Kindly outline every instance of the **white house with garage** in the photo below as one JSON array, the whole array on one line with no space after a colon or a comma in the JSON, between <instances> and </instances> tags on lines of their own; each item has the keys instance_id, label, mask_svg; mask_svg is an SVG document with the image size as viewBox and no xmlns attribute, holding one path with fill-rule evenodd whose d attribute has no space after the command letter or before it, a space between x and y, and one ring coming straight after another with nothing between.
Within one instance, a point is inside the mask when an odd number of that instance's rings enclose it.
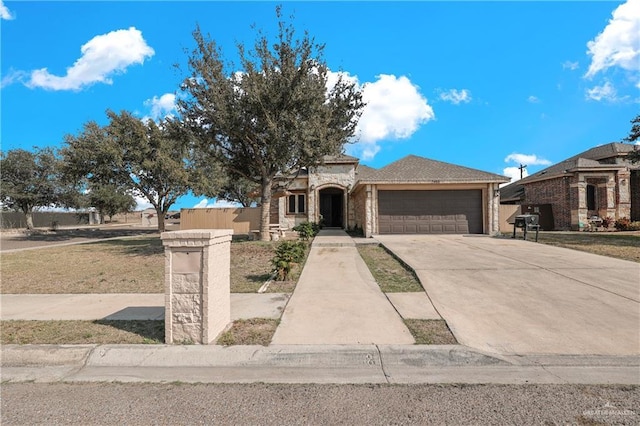
<instances>
[{"instance_id":1,"label":"white house with garage","mask_svg":"<svg viewBox=\"0 0 640 426\"><path fill-rule=\"evenodd\" d=\"M271 208L271 223L289 229L304 221L323 223L325 227L333 227L347 229L360 228L366 237L381 234L493 234L499 232L499 185L511 180L504 176L412 155L405 157L377 170L360 164L357 158L345 155L325 157L322 165L300 171L296 176L278 179Z\"/></svg>"}]
</instances>

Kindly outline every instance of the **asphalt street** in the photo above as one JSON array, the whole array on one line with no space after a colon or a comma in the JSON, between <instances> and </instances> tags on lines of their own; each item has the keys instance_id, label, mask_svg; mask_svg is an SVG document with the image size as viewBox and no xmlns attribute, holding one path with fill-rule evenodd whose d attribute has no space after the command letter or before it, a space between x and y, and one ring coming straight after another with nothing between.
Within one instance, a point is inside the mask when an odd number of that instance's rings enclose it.
<instances>
[{"instance_id":1,"label":"asphalt street","mask_svg":"<svg viewBox=\"0 0 640 426\"><path fill-rule=\"evenodd\" d=\"M70 424L87 425L188 425L205 424L228 425L383 425L399 424L408 425L442 424L465 425L541 425L561 425L639 424L640 391L637 387L621 386L566 385L367 385L187 384L177 382L168 384L135 384L101 383L71 384L4 384L2 388L2 425Z\"/></svg>"}]
</instances>

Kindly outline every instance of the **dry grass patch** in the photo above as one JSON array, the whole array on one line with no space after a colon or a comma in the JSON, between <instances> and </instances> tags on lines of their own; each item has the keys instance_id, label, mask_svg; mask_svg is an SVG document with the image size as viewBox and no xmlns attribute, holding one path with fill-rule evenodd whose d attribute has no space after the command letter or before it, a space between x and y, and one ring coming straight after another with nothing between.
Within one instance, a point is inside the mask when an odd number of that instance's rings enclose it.
<instances>
[{"instance_id":1,"label":"dry grass patch","mask_svg":"<svg viewBox=\"0 0 640 426\"><path fill-rule=\"evenodd\" d=\"M164 321L148 321L138 320L134 321L114 320L79 321L1 321L0 340L2 345L11 344L159 344L164 342Z\"/></svg>"},{"instance_id":2,"label":"dry grass patch","mask_svg":"<svg viewBox=\"0 0 640 426\"><path fill-rule=\"evenodd\" d=\"M416 341L416 344L433 345L447 345L458 344L457 341L444 320L405 319L404 322L407 327Z\"/></svg>"},{"instance_id":3,"label":"dry grass patch","mask_svg":"<svg viewBox=\"0 0 640 426\"><path fill-rule=\"evenodd\" d=\"M164 259L162 242L159 237L144 237L113 240L101 242L4 254L0 258L2 273L2 294L26 294L129 293L162 293L164 289Z\"/></svg>"},{"instance_id":4,"label":"dry grass patch","mask_svg":"<svg viewBox=\"0 0 640 426\"><path fill-rule=\"evenodd\" d=\"M358 245L357 249L383 292L419 292L423 291L423 287L412 271L386 250L384 247L375 245Z\"/></svg>"},{"instance_id":5,"label":"dry grass patch","mask_svg":"<svg viewBox=\"0 0 640 426\"><path fill-rule=\"evenodd\" d=\"M3 254L0 258L0 267L2 271L2 281L1 292L5 294L50 294L125 293L164 293L164 250L160 237L142 237L140 238L126 238L86 244L49 248ZM274 242L234 241L231 245L231 291L240 293L245 292L256 292L269 278L273 268L271 261L274 255ZM300 271L296 271L290 281L272 283L267 292L293 292Z\"/></svg>"},{"instance_id":6,"label":"dry grass patch","mask_svg":"<svg viewBox=\"0 0 640 426\"><path fill-rule=\"evenodd\" d=\"M640 232L629 233L607 232L540 232L538 240L539 243L578 250L640 263Z\"/></svg>"},{"instance_id":7,"label":"dry grass patch","mask_svg":"<svg viewBox=\"0 0 640 426\"><path fill-rule=\"evenodd\" d=\"M271 261L274 254L274 242L250 241L239 241L231 243L231 292L236 293L255 293L270 277L272 268Z\"/></svg>"},{"instance_id":8,"label":"dry grass patch","mask_svg":"<svg viewBox=\"0 0 640 426\"><path fill-rule=\"evenodd\" d=\"M222 334L217 340L217 344L226 346L233 345L258 345L267 346L269 345L279 323L279 320L274 319L254 318L255 319L238 320L234 321L230 329Z\"/></svg>"}]
</instances>

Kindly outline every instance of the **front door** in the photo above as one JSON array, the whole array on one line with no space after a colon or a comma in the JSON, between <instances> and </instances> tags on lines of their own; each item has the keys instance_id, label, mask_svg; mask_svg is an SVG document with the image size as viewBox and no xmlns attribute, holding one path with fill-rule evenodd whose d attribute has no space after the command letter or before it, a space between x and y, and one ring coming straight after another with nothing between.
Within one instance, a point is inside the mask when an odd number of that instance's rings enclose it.
<instances>
[{"instance_id":1,"label":"front door","mask_svg":"<svg viewBox=\"0 0 640 426\"><path fill-rule=\"evenodd\" d=\"M337 188L328 188L320 191L320 212L323 221L323 225L327 227L336 227L343 228L343 202L344 192Z\"/></svg>"}]
</instances>

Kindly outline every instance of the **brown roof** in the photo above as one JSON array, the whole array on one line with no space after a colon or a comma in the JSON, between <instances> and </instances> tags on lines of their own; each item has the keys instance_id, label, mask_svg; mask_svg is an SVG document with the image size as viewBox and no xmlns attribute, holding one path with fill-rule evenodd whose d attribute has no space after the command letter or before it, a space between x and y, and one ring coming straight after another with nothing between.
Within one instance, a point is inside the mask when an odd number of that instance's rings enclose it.
<instances>
[{"instance_id":1,"label":"brown roof","mask_svg":"<svg viewBox=\"0 0 640 426\"><path fill-rule=\"evenodd\" d=\"M633 145L629 144L615 142L592 148L553 165L518 181L521 185L531 182L559 177L578 169L601 169L625 167L640 168L640 164L635 166L632 165L625 159L626 155L634 149Z\"/></svg>"},{"instance_id":2,"label":"brown roof","mask_svg":"<svg viewBox=\"0 0 640 426\"><path fill-rule=\"evenodd\" d=\"M362 182L381 183L438 183L497 182L501 183L510 181L508 177L452 164L429 159L413 155L409 155L386 166L370 173L366 171L363 178L356 179Z\"/></svg>"}]
</instances>

